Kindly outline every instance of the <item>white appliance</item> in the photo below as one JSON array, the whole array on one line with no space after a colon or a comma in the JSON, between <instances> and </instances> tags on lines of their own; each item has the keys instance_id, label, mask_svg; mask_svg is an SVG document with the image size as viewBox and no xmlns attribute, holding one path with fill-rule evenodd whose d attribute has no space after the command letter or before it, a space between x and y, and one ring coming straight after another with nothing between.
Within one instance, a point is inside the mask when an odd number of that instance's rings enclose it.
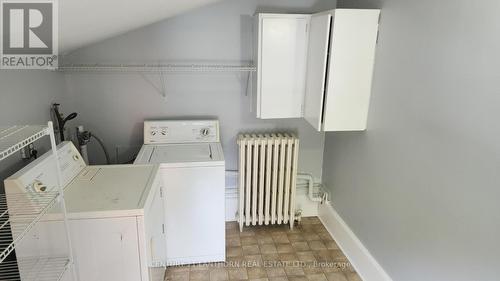
<instances>
[{"instance_id":1,"label":"white appliance","mask_svg":"<svg viewBox=\"0 0 500 281\"><path fill-rule=\"evenodd\" d=\"M158 175L159 165L135 165L87 166L78 151L71 142L65 142L58 146L66 204L70 226L70 233L74 248L76 269L80 281L90 280L95 281L138 281L163 280L164 269L158 267L164 265L166 252L163 224L164 218L161 180ZM53 168L53 154L46 154L4 181L6 193L25 191L33 188L39 192L49 192L56 184L56 174ZM50 213L31 234L27 241L19 251L51 251L60 252L60 237L54 235L52 230L63 226L60 222L56 222L53 218L57 213L55 209L51 217ZM40 246L35 242L46 236L47 243ZM66 276L64 280L72 280Z\"/></svg>"},{"instance_id":2,"label":"white appliance","mask_svg":"<svg viewBox=\"0 0 500 281\"><path fill-rule=\"evenodd\" d=\"M193 121L144 121L144 144L134 164L160 164L160 171L163 181L165 193L164 199L167 246L167 265L173 265L225 261L225 163L219 135L219 123L215 120L197 120Z\"/></svg>"}]
</instances>

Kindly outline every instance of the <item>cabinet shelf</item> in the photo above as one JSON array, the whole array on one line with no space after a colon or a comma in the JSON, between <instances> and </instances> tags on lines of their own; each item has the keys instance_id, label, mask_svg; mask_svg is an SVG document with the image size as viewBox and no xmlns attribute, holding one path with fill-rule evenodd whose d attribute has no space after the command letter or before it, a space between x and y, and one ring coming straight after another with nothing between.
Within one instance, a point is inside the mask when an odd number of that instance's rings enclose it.
<instances>
[{"instance_id":1,"label":"cabinet shelf","mask_svg":"<svg viewBox=\"0 0 500 281\"><path fill-rule=\"evenodd\" d=\"M7 256L13 251L15 247L33 227L55 204L59 196L59 192L42 192L38 193L32 192L27 193L5 194L0 195L0 264L4 261ZM7 198L10 204L7 207Z\"/></svg>"},{"instance_id":2,"label":"cabinet shelf","mask_svg":"<svg viewBox=\"0 0 500 281\"><path fill-rule=\"evenodd\" d=\"M44 136L48 135L48 126L32 125L23 125L25 126L20 126L0 127L0 161L1 161Z\"/></svg>"},{"instance_id":3,"label":"cabinet shelf","mask_svg":"<svg viewBox=\"0 0 500 281\"><path fill-rule=\"evenodd\" d=\"M69 266L70 262L69 257L30 257L28 258L20 258L16 261L7 261L0 264L0 280L17 281L59 281ZM18 273L22 271L22 274Z\"/></svg>"}]
</instances>

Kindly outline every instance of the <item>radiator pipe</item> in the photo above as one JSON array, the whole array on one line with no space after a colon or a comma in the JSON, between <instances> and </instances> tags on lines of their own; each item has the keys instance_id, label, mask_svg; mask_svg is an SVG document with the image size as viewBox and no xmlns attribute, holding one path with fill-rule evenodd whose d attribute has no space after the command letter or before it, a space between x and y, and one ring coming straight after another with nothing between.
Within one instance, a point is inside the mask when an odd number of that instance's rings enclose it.
<instances>
[{"instance_id":1,"label":"radiator pipe","mask_svg":"<svg viewBox=\"0 0 500 281\"><path fill-rule=\"evenodd\" d=\"M308 196L311 201L316 202L322 202L323 199L320 197L314 197L313 191L314 189L314 179L312 175L304 173L299 173L296 178L306 180L308 181Z\"/></svg>"},{"instance_id":2,"label":"radiator pipe","mask_svg":"<svg viewBox=\"0 0 500 281\"><path fill-rule=\"evenodd\" d=\"M308 197L311 201L316 202L321 202L327 198L321 197L315 197L314 194L314 178L311 174L303 173L298 173L297 175L297 179L301 179L306 181L308 182L307 186L308 192ZM238 175L238 171L234 170L226 170L226 173L234 175Z\"/></svg>"}]
</instances>

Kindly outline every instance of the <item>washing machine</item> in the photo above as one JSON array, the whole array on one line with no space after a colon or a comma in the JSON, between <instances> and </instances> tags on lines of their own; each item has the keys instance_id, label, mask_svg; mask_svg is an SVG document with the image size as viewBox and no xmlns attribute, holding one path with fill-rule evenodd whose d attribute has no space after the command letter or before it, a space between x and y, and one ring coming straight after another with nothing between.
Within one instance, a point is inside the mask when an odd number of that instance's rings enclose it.
<instances>
[{"instance_id":1,"label":"washing machine","mask_svg":"<svg viewBox=\"0 0 500 281\"><path fill-rule=\"evenodd\" d=\"M164 228L163 192L159 172L159 165L127 165L87 166L75 146L70 142L64 142L58 146L58 155L61 166L62 183L64 192L77 273L79 281L91 280L96 281L159 281L163 279L166 250ZM16 251L17 257L21 259L42 255L59 257L69 250L62 247L64 229L59 210L54 209L50 211L28 235ZM47 153L4 181L9 205L9 194L30 191L33 197L40 193L54 191L57 183L54 159L51 153ZM30 209L37 201L35 197L23 208ZM65 276L60 280L72 280L71 276Z\"/></svg>"},{"instance_id":2,"label":"washing machine","mask_svg":"<svg viewBox=\"0 0 500 281\"><path fill-rule=\"evenodd\" d=\"M165 120L161 121L144 121L144 144L136 159L135 164L160 164L160 170L165 192L164 196L167 261L167 265L174 265L203 263L225 261L225 161L220 141L219 124L217 120Z\"/></svg>"}]
</instances>

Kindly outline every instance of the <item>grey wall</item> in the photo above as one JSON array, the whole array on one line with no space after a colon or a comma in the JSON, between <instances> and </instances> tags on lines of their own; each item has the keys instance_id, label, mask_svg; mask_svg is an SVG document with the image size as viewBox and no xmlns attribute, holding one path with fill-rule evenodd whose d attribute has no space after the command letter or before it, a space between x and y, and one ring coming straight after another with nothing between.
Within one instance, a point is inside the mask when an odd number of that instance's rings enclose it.
<instances>
[{"instance_id":1,"label":"grey wall","mask_svg":"<svg viewBox=\"0 0 500 281\"><path fill-rule=\"evenodd\" d=\"M368 129L365 133L327 133L325 147L324 179L333 196L333 206L394 280L441 280L500 280L500 203L500 125L500 35L500 2L495 0L473 1L458 0L432 1L428 0L416 1L405 0L355 1L341 0L338 7L382 8L382 14Z\"/></svg>"},{"instance_id":2,"label":"grey wall","mask_svg":"<svg viewBox=\"0 0 500 281\"><path fill-rule=\"evenodd\" d=\"M45 124L51 118L50 113L50 105L54 102L63 102L65 93L65 82L62 74L46 70L40 71L32 70L28 71L12 70L0 70L0 126L31 124ZM8 157L7 160L0 162L0 193L3 193L3 180L12 174L28 162L21 160L20 153ZM48 137L34 144L38 150L40 154L47 150L49 147Z\"/></svg>"},{"instance_id":3,"label":"grey wall","mask_svg":"<svg viewBox=\"0 0 500 281\"><path fill-rule=\"evenodd\" d=\"M144 77L138 74L103 74L89 73L66 75L71 98L80 114L80 122L104 139L108 148L115 154L120 154L119 161L127 160L129 152L137 149L142 143L142 121L146 119L209 117L218 118L221 123L223 145L228 169L237 169L236 137L239 132L286 129L297 132L301 138L300 171L312 173L317 179L321 178L324 135L316 132L302 120L275 120L265 121L256 119L251 111L251 97L246 95L246 87L247 75L223 74L178 74L166 76L166 100L162 97L157 89L160 85L158 77L153 75ZM252 60L252 16L256 11L269 12L312 12L335 8L335 1L295 0L291 1L277 0L270 1L244 0L230 0L196 10L192 12L151 25L79 50L69 55L65 61L85 63L154 62L163 61L198 62L235 62ZM102 161L101 153L95 145L90 148L92 161Z\"/></svg>"}]
</instances>

